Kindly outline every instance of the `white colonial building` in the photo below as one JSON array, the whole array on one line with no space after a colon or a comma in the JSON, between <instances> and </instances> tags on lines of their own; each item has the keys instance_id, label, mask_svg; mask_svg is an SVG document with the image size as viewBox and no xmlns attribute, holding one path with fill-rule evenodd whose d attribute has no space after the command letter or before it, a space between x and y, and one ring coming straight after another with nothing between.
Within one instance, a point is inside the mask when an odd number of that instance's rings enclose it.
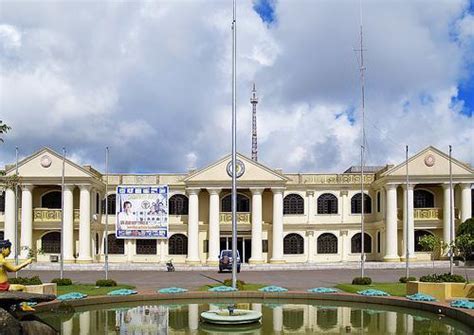
<instances>
[{"instance_id":1,"label":"white colonial building","mask_svg":"<svg viewBox=\"0 0 474 335\"><path fill-rule=\"evenodd\" d=\"M171 258L177 263L217 265L219 250L230 247L231 225L230 179L225 170L231 156L225 157L207 167L186 173L164 174L109 174L107 191L105 176L90 166L80 166L69 160L65 162L64 206L61 200L62 157L52 150L45 148L19 162L18 215L15 215L15 192L12 186L16 170L14 165L7 165L1 181L4 190L0 197L0 235L14 243L16 226L21 259L34 255L38 262L56 261L60 253L62 207L64 211L63 253L65 262L87 263L104 261L104 240L108 239L110 262L164 262ZM368 167L364 177L364 197L361 196L361 174L355 167L339 174L287 173L263 165L242 155L237 155L245 167L245 172L238 182L238 247L244 261L251 263L307 263L356 261L360 259L361 243L360 225L362 202L365 210L366 233L364 240L368 261L397 261L405 259L405 236L408 235L408 247L414 260L427 260L431 255L421 252L417 242L421 236L428 234L439 235L445 242L450 240L449 225L452 214L456 225L472 216L474 171L468 164L452 159L453 201L454 212L450 210L449 157L434 147L429 147L409 159L410 185L406 188L406 164ZM170 187L170 232L168 240L124 240L115 238L115 190L117 185L151 185L166 184ZM103 201L107 195L109 200L107 210ZM106 224L110 235L105 236ZM109 212L107 223L104 213Z\"/></svg>"}]
</instances>

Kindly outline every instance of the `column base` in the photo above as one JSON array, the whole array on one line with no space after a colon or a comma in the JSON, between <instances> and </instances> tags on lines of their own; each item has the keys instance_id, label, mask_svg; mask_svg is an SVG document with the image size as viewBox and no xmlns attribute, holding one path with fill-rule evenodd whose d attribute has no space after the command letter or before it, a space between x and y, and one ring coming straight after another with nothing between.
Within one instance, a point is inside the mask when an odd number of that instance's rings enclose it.
<instances>
[{"instance_id":1,"label":"column base","mask_svg":"<svg viewBox=\"0 0 474 335\"><path fill-rule=\"evenodd\" d=\"M282 259L271 259L270 262L272 264L284 264L286 261Z\"/></svg>"},{"instance_id":2,"label":"column base","mask_svg":"<svg viewBox=\"0 0 474 335\"><path fill-rule=\"evenodd\" d=\"M254 259L250 258L249 260L249 264L264 264L265 262L265 260L261 259Z\"/></svg>"},{"instance_id":3,"label":"column base","mask_svg":"<svg viewBox=\"0 0 474 335\"><path fill-rule=\"evenodd\" d=\"M400 261L400 257L398 256L385 256L383 259L384 262L398 262Z\"/></svg>"},{"instance_id":4,"label":"column base","mask_svg":"<svg viewBox=\"0 0 474 335\"><path fill-rule=\"evenodd\" d=\"M219 265L219 261L214 259L208 259L207 261L207 265L210 266L217 266Z\"/></svg>"},{"instance_id":5,"label":"column base","mask_svg":"<svg viewBox=\"0 0 474 335\"><path fill-rule=\"evenodd\" d=\"M79 259L75 261L77 262L75 263L81 264L85 264L92 263L92 259Z\"/></svg>"},{"instance_id":6,"label":"column base","mask_svg":"<svg viewBox=\"0 0 474 335\"><path fill-rule=\"evenodd\" d=\"M191 265L195 265L193 266L200 265L201 265L201 261L199 260L186 259L186 264Z\"/></svg>"}]
</instances>

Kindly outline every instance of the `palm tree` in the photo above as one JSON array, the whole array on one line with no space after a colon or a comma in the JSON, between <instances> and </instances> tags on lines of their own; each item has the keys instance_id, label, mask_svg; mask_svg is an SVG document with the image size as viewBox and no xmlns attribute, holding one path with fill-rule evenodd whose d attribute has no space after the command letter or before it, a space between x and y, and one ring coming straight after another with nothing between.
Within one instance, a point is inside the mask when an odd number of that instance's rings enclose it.
<instances>
[{"instance_id":1,"label":"palm tree","mask_svg":"<svg viewBox=\"0 0 474 335\"><path fill-rule=\"evenodd\" d=\"M3 134L5 134L12 128L6 124L2 123L4 122L0 120L0 142L4 142L2 135Z\"/></svg>"}]
</instances>

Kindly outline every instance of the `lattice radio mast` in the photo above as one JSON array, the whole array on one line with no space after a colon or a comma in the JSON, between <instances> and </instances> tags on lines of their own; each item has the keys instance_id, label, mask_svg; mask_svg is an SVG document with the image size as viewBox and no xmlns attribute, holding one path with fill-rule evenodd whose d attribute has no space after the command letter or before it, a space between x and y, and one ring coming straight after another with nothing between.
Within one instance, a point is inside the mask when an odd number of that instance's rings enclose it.
<instances>
[{"instance_id":1,"label":"lattice radio mast","mask_svg":"<svg viewBox=\"0 0 474 335\"><path fill-rule=\"evenodd\" d=\"M257 110L256 108L258 103L258 98L256 94L256 90L255 83L253 84L252 95L250 101L252 105L252 147L251 156L252 160L257 161L258 161L258 153L257 134L257 118L256 114Z\"/></svg>"}]
</instances>

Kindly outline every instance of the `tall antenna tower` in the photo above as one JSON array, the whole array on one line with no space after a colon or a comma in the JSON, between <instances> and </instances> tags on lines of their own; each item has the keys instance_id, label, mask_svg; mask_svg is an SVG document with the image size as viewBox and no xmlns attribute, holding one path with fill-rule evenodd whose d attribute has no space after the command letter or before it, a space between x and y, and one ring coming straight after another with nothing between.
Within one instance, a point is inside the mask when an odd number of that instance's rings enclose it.
<instances>
[{"instance_id":1,"label":"tall antenna tower","mask_svg":"<svg viewBox=\"0 0 474 335\"><path fill-rule=\"evenodd\" d=\"M365 126L365 71L364 58L363 37L362 4L362 0L360 2L360 50L356 50L360 52L359 70L360 74L361 96L361 141L361 155L360 159L361 163L361 227L361 277L365 277L365 231L364 212L365 208L364 177L364 158L366 141Z\"/></svg>"},{"instance_id":2,"label":"tall antenna tower","mask_svg":"<svg viewBox=\"0 0 474 335\"><path fill-rule=\"evenodd\" d=\"M257 125L256 108L258 103L258 99L256 94L256 90L255 83L253 84L252 95L250 101L252 105L252 147L251 156L252 160L257 161L258 161L258 157L257 156L258 152L257 137Z\"/></svg>"}]
</instances>

